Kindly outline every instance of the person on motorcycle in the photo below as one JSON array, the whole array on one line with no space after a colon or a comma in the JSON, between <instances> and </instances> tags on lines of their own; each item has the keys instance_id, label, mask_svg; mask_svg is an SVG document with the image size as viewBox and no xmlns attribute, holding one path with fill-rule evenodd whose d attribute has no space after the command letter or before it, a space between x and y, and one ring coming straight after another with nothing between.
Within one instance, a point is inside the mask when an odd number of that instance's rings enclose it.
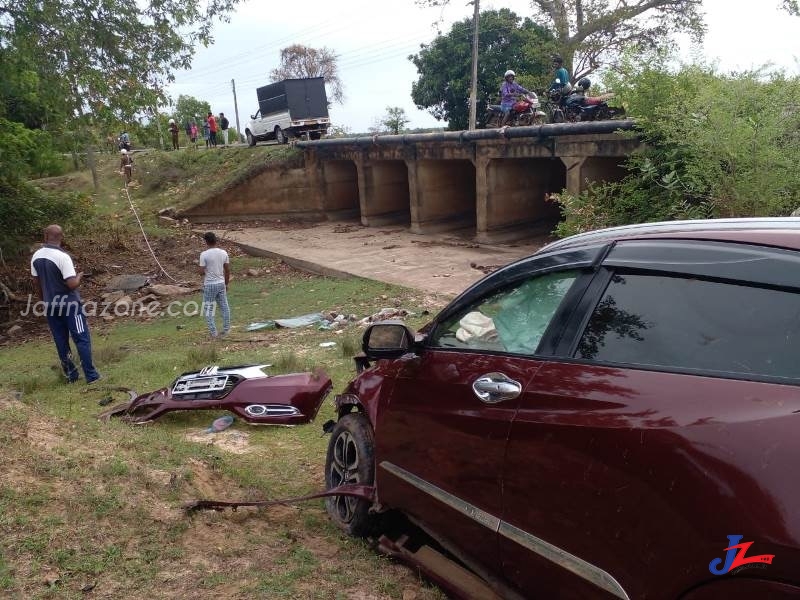
<instances>
[{"instance_id":1,"label":"person on motorcycle","mask_svg":"<svg viewBox=\"0 0 800 600\"><path fill-rule=\"evenodd\" d=\"M555 77L550 87L551 97L554 91L560 93L562 98L566 97L572 90L569 74L563 64L563 58L557 54L553 54L553 66L555 73Z\"/></svg>"},{"instance_id":2,"label":"person on motorcycle","mask_svg":"<svg viewBox=\"0 0 800 600\"><path fill-rule=\"evenodd\" d=\"M504 77L504 81L500 88L500 104L503 114L502 127L508 122L512 108L517 99L517 96L521 94L530 94L531 92L515 82L516 73L512 70L506 70Z\"/></svg>"}]
</instances>

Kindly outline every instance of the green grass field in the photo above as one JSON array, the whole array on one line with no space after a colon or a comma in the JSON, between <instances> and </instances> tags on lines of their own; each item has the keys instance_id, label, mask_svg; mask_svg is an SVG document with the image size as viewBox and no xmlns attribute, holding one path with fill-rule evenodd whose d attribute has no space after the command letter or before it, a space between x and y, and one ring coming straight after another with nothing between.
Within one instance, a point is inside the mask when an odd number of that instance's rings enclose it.
<instances>
[{"instance_id":1,"label":"green grass field","mask_svg":"<svg viewBox=\"0 0 800 600\"><path fill-rule=\"evenodd\" d=\"M272 373L326 369L338 393L354 373L352 356L360 347L361 328L349 324L340 334L311 328L244 331L249 323L332 310L365 317L387 306L400 306L416 314L408 320L412 328L425 323L440 305L430 306L430 295L361 279L329 279L297 272L270 260L236 256L229 294L234 327L227 339L210 341L202 316L120 317L109 323L91 319L95 361L105 379L94 385L66 384L58 368L55 347L47 334L0 350L0 424L0 532L0 597L18 599L59 598L197 599L294 598L335 599L441 599L443 594L420 580L415 572L381 557L366 543L346 537L330 523L321 501L256 510L185 515L180 506L197 499L239 500L271 499L315 492L324 486L323 468L328 439L320 425L334 416L332 401L326 401L314 423L295 427L251 426L237 419L231 428L215 435L203 432L219 412L175 412L147 426L132 426L116 421L102 423L96 418L106 397L123 400L126 394L110 389L119 386L145 392L168 385L182 372L212 364L270 363ZM121 242L135 234L118 194L109 189L96 195L97 211L105 223L116 213ZM165 203L165 186L148 196L140 188L138 200L151 228L155 229L154 211ZM254 267L262 273L255 278L244 273ZM319 347L330 340L337 343L332 349ZM186 299L199 302L199 293ZM166 228L157 235L172 235Z\"/></svg>"}]
</instances>

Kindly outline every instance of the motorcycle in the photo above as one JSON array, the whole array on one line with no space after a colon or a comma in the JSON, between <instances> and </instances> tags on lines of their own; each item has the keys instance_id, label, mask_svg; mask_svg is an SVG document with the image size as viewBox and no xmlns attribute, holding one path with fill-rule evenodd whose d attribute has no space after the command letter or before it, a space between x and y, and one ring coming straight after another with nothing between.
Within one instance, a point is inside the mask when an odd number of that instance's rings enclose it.
<instances>
[{"instance_id":1,"label":"motorcycle","mask_svg":"<svg viewBox=\"0 0 800 600\"><path fill-rule=\"evenodd\" d=\"M540 108L540 104L538 96L532 92L524 96L520 96L511 109L508 120L504 126L526 126L544 124L546 114ZM500 105L488 105L484 118L483 125L484 128L497 128L503 126L504 114Z\"/></svg>"},{"instance_id":2,"label":"motorcycle","mask_svg":"<svg viewBox=\"0 0 800 600\"><path fill-rule=\"evenodd\" d=\"M590 97L586 95L590 85L589 79L582 79L571 93L563 94L557 90L551 90L548 95L551 105L551 122L557 123L562 122L574 122L607 120L621 117L625 115L624 108L609 106L608 101L614 97L613 92L594 97Z\"/></svg>"}]
</instances>

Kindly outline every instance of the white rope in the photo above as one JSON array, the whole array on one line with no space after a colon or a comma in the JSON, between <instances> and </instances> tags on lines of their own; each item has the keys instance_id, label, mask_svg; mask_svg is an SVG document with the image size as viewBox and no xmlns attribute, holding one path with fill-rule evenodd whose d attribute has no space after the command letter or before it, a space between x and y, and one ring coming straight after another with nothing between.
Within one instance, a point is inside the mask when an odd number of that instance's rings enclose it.
<instances>
[{"instance_id":1,"label":"white rope","mask_svg":"<svg viewBox=\"0 0 800 600\"><path fill-rule=\"evenodd\" d=\"M125 185L124 189L131 209L137 221L146 244L155 262L158 266L163 274L170 280L176 283L181 283L172 277L164 268L159 261L154 251L149 242L141 221L130 196L128 189L128 184L123 170L122 178Z\"/></svg>"}]
</instances>

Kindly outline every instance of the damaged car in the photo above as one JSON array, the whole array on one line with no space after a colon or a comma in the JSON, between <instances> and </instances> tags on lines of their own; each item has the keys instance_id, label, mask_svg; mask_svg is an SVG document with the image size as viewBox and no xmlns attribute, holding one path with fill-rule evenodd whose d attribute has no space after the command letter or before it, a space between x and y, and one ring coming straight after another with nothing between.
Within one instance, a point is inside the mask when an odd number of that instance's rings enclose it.
<instances>
[{"instance_id":1,"label":"damaged car","mask_svg":"<svg viewBox=\"0 0 800 600\"><path fill-rule=\"evenodd\" d=\"M338 420L332 425L325 467L327 489L364 487L367 492L326 498L329 517L348 534L376 539L385 552L417 565L456 598L669 599L698 600L800 597L800 482L795 474L800 454L800 219L782 218L655 223L590 232L555 242L528 258L498 270L466 290L418 333L399 322L375 323L365 331L355 379L335 398Z\"/></svg>"}]
</instances>

